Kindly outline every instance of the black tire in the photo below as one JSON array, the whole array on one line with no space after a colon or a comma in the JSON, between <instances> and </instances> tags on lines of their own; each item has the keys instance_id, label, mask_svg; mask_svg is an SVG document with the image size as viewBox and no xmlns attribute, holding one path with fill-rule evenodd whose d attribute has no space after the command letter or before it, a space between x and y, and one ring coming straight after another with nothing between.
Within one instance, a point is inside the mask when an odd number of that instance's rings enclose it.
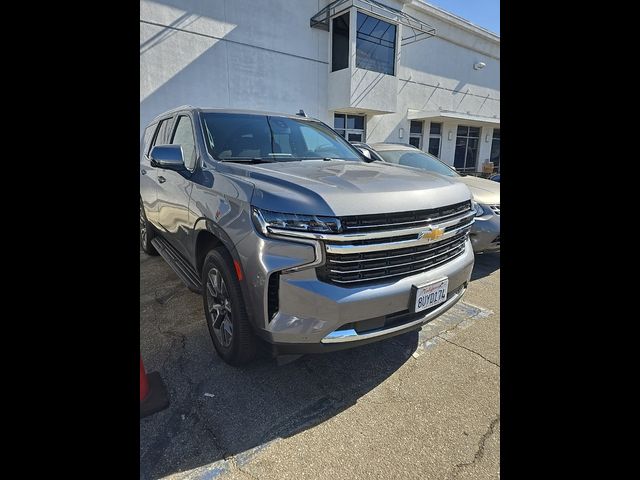
<instances>
[{"instance_id":1,"label":"black tire","mask_svg":"<svg viewBox=\"0 0 640 480\"><path fill-rule=\"evenodd\" d=\"M249 320L244 304L239 282L237 278L232 259L227 251L221 246L210 251L205 258L202 270L203 302L208 329L215 348L220 357L227 363L234 366L239 366L250 362L255 358L257 341ZM222 280L216 287L212 287L218 276Z\"/></svg>"},{"instance_id":2,"label":"black tire","mask_svg":"<svg viewBox=\"0 0 640 480\"><path fill-rule=\"evenodd\" d=\"M140 245L142 249L146 254L154 256L158 255L157 251L151 242L155 235L154 231L146 216L142 201L140 203Z\"/></svg>"}]
</instances>

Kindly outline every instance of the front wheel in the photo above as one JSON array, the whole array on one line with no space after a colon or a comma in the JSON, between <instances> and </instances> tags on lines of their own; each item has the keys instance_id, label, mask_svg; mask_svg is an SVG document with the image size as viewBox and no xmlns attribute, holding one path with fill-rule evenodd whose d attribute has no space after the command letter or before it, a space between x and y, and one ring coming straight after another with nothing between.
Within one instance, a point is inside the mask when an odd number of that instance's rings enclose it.
<instances>
[{"instance_id":1,"label":"front wheel","mask_svg":"<svg viewBox=\"0 0 640 480\"><path fill-rule=\"evenodd\" d=\"M217 248L210 251L206 256L202 270L203 300L207 325L216 351L225 362L231 365L237 366L245 364L254 359L256 352L256 338L251 327L244 304L238 280L229 254L222 248Z\"/></svg>"},{"instance_id":2,"label":"front wheel","mask_svg":"<svg viewBox=\"0 0 640 480\"><path fill-rule=\"evenodd\" d=\"M158 255L158 253L154 246L150 243L154 236L154 232L151 226L146 217L143 205L141 200L140 205L140 244L143 251L149 255Z\"/></svg>"}]
</instances>

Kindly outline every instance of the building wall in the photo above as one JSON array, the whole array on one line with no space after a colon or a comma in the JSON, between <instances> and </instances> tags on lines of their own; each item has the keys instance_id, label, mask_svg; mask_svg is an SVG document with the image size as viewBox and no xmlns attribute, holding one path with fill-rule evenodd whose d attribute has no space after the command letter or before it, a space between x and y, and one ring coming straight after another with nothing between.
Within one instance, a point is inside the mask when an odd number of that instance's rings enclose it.
<instances>
[{"instance_id":1,"label":"building wall","mask_svg":"<svg viewBox=\"0 0 640 480\"><path fill-rule=\"evenodd\" d=\"M240 108L295 113L301 108L310 115L332 125L334 110L342 111L328 95L335 90L330 81L330 33L310 27L309 19L327 4L327 0L142 0L140 11L140 94L141 134L148 121L161 112L183 104L220 108ZM379 83L369 99L358 93L358 100L363 105L377 108L383 95L397 95L397 101L382 103L395 106L395 112L377 115L364 108L362 113L367 115L367 142L408 141L409 130L408 109L436 111L440 109L489 117L499 117L500 98L499 65L499 40L468 26L458 24L417 0L382 0L387 3L425 21L436 28L436 36L398 49L397 80ZM456 120L443 123L441 158L452 165L455 145ZM492 141L486 142L485 137L492 134L493 125L482 125L478 166L489 156ZM483 70L473 70L473 64L480 61L487 65ZM362 82L358 80L351 88L344 87L351 95ZM425 121L425 141L428 136L429 121ZM448 131L453 131L453 140L448 140ZM399 138L400 127L404 130L404 138ZM356 105L348 111L358 111Z\"/></svg>"}]
</instances>

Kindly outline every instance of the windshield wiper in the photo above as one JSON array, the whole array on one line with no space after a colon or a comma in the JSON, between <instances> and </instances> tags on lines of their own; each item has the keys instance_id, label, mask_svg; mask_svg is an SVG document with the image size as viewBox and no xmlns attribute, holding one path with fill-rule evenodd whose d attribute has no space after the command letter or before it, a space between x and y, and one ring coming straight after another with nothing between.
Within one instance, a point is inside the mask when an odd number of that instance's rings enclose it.
<instances>
[{"instance_id":1,"label":"windshield wiper","mask_svg":"<svg viewBox=\"0 0 640 480\"><path fill-rule=\"evenodd\" d=\"M220 159L220 161L225 162L253 163L274 163L278 161L270 158L256 157L230 157L232 158Z\"/></svg>"}]
</instances>

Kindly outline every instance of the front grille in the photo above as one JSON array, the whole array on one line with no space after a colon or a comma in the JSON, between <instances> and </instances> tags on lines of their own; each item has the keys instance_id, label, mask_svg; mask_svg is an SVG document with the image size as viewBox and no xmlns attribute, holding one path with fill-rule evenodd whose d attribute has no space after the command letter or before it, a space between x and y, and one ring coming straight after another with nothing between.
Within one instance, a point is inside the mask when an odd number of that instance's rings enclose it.
<instances>
[{"instance_id":1,"label":"front grille","mask_svg":"<svg viewBox=\"0 0 640 480\"><path fill-rule=\"evenodd\" d=\"M471 201L466 201L439 208L405 212L351 216L341 217L340 220L345 233L366 233L375 231L394 230L401 228L410 228L414 227L425 226L431 223L444 221L471 210Z\"/></svg>"},{"instance_id":2,"label":"front grille","mask_svg":"<svg viewBox=\"0 0 640 480\"><path fill-rule=\"evenodd\" d=\"M490 209L497 215L500 215L500 204L495 204L493 205L489 205Z\"/></svg>"},{"instance_id":3,"label":"front grille","mask_svg":"<svg viewBox=\"0 0 640 480\"><path fill-rule=\"evenodd\" d=\"M390 250L381 245L382 250L350 254L343 254L327 253L326 263L317 270L319 279L344 286L359 286L365 284L389 280L394 280L429 270L447 262L464 253L465 244L469 231L468 227L452 237L439 241L406 248L402 248Z\"/></svg>"}]
</instances>

